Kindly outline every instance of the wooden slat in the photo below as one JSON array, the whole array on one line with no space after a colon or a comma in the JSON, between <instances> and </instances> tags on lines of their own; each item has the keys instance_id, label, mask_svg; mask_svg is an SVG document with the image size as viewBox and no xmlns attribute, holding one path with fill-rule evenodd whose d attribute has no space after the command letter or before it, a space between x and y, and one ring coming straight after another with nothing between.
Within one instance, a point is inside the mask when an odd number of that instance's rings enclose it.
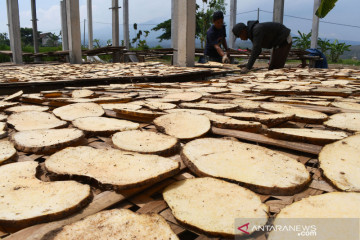
<instances>
[{"instance_id":1,"label":"wooden slat","mask_svg":"<svg viewBox=\"0 0 360 240\"><path fill-rule=\"evenodd\" d=\"M315 189L327 192L332 192L336 191L336 189L330 185L330 184L325 181L321 180L320 181L318 180L313 180L310 185L309 187Z\"/></svg>"},{"instance_id":2,"label":"wooden slat","mask_svg":"<svg viewBox=\"0 0 360 240\"><path fill-rule=\"evenodd\" d=\"M223 129L212 127L212 131L214 134L233 137L245 140L264 144L283 148L294 150L307 153L314 154L318 155L320 152L322 148L321 146L303 143L294 142L290 142L286 141L273 139L260 134L251 133L242 131Z\"/></svg>"}]
</instances>

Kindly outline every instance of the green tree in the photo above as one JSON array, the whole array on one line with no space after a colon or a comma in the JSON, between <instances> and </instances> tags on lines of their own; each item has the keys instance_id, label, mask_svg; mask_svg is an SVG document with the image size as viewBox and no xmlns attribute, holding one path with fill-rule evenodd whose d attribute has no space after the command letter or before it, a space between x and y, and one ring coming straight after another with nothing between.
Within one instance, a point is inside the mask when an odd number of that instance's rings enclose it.
<instances>
[{"instance_id":1,"label":"green tree","mask_svg":"<svg viewBox=\"0 0 360 240\"><path fill-rule=\"evenodd\" d=\"M350 49L349 49L351 45L347 45L344 43L339 43L338 40L334 40L334 42L330 44L330 57L331 61L335 63L338 62L339 59L342 54L346 51L350 51Z\"/></svg>"},{"instance_id":2,"label":"green tree","mask_svg":"<svg viewBox=\"0 0 360 240\"><path fill-rule=\"evenodd\" d=\"M149 46L147 44L146 39L150 33L150 31L144 30L146 31L139 30L136 35L137 36L133 38L131 43L134 44L135 44L136 48L140 50L145 50L149 49ZM134 30L138 30L136 22L133 27L134 27ZM144 39L141 39L141 35L142 37L144 32Z\"/></svg>"},{"instance_id":3,"label":"green tree","mask_svg":"<svg viewBox=\"0 0 360 240\"><path fill-rule=\"evenodd\" d=\"M98 39L94 39L93 41L96 45L95 44L94 48L100 48L101 47L100 42L100 40Z\"/></svg>"},{"instance_id":4,"label":"green tree","mask_svg":"<svg viewBox=\"0 0 360 240\"><path fill-rule=\"evenodd\" d=\"M23 45L25 46L32 45L33 43L33 32L32 28L20 28L21 40Z\"/></svg>"},{"instance_id":5,"label":"green tree","mask_svg":"<svg viewBox=\"0 0 360 240\"><path fill-rule=\"evenodd\" d=\"M320 38L318 38L318 47L322 53L323 53L327 56L328 56L328 52L330 49L330 45L331 45L329 40L325 39L324 40Z\"/></svg>"},{"instance_id":6,"label":"green tree","mask_svg":"<svg viewBox=\"0 0 360 240\"><path fill-rule=\"evenodd\" d=\"M10 41L7 35L7 33L0 33L0 46L10 46Z\"/></svg>"},{"instance_id":7,"label":"green tree","mask_svg":"<svg viewBox=\"0 0 360 240\"><path fill-rule=\"evenodd\" d=\"M226 15L226 4L224 0L203 0L203 5L202 9L197 3L196 8L196 38L200 39L202 48L204 46L206 39L206 32L210 27L212 23L212 16L215 11L222 11ZM165 40L171 40L171 18L155 26L152 30L157 31L163 31L163 34L157 37L160 41Z\"/></svg>"},{"instance_id":8,"label":"green tree","mask_svg":"<svg viewBox=\"0 0 360 240\"><path fill-rule=\"evenodd\" d=\"M299 31L298 30L299 36L300 37L294 37L294 47L297 48L304 50L310 48L311 44L311 32L307 33L309 34L302 33Z\"/></svg>"},{"instance_id":9,"label":"green tree","mask_svg":"<svg viewBox=\"0 0 360 240\"><path fill-rule=\"evenodd\" d=\"M158 31L163 30L164 32L159 36L156 38L160 40L160 42L164 40L168 40L171 39L171 19L169 19L159 24L153 28L151 29L154 31Z\"/></svg>"},{"instance_id":10,"label":"green tree","mask_svg":"<svg viewBox=\"0 0 360 240\"><path fill-rule=\"evenodd\" d=\"M21 40L23 46L32 46L33 44L33 29L31 28L20 28ZM38 32L38 36L39 36L41 32L39 30ZM39 45L40 43L40 39L38 39Z\"/></svg>"}]
</instances>

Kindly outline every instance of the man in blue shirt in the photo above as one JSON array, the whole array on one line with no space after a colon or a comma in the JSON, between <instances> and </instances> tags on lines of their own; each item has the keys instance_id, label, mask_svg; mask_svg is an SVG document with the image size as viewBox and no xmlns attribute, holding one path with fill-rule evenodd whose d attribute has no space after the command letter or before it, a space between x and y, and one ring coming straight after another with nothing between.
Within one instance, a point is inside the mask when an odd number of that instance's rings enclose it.
<instances>
[{"instance_id":1,"label":"man in blue shirt","mask_svg":"<svg viewBox=\"0 0 360 240\"><path fill-rule=\"evenodd\" d=\"M225 63L229 63L230 62L228 57L226 53L222 50L221 45L223 46L226 51L228 48L226 40L226 32L224 22L224 16L222 12L218 11L213 14L213 25L208 29L207 33L206 44L204 53L206 57L209 61L213 61Z\"/></svg>"}]
</instances>

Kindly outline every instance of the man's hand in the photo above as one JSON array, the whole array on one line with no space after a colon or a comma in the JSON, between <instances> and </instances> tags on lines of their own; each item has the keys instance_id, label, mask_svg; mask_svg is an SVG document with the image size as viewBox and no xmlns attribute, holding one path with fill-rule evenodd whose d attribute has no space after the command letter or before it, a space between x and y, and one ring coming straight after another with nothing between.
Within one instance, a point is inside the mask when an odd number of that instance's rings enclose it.
<instances>
[{"instance_id":1,"label":"man's hand","mask_svg":"<svg viewBox=\"0 0 360 240\"><path fill-rule=\"evenodd\" d=\"M230 61L227 55L225 54L222 58L222 63L230 63Z\"/></svg>"},{"instance_id":2,"label":"man's hand","mask_svg":"<svg viewBox=\"0 0 360 240\"><path fill-rule=\"evenodd\" d=\"M239 71L243 74L245 74L249 72L250 70L246 67L244 67Z\"/></svg>"}]
</instances>

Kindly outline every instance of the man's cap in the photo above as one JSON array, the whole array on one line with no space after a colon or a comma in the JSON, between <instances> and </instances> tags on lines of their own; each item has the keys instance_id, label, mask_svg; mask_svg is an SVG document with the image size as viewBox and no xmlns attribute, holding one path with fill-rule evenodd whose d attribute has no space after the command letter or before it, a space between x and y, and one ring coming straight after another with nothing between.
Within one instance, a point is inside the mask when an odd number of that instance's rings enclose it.
<instances>
[{"instance_id":1,"label":"man's cap","mask_svg":"<svg viewBox=\"0 0 360 240\"><path fill-rule=\"evenodd\" d=\"M214 12L212 19L213 17L213 21L215 21L219 19L224 19L224 16L222 11L218 11Z\"/></svg>"},{"instance_id":2,"label":"man's cap","mask_svg":"<svg viewBox=\"0 0 360 240\"><path fill-rule=\"evenodd\" d=\"M241 32L242 31L248 28L247 27L244 23L239 23L235 25L232 30L233 34L237 37L239 37L239 36Z\"/></svg>"}]
</instances>

